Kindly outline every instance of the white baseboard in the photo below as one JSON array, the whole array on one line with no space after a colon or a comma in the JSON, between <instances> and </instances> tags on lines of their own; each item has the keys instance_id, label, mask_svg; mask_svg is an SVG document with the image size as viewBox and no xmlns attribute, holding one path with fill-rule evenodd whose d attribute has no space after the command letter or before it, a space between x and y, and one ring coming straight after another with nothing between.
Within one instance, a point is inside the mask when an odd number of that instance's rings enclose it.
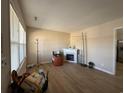
<instances>
[{"instance_id":1,"label":"white baseboard","mask_svg":"<svg viewBox=\"0 0 124 93\"><path fill-rule=\"evenodd\" d=\"M109 74L114 75L114 73L101 68L95 66L95 69L102 71Z\"/></svg>"},{"instance_id":2,"label":"white baseboard","mask_svg":"<svg viewBox=\"0 0 124 93\"><path fill-rule=\"evenodd\" d=\"M114 73L101 68L95 66L94 68L103 72L113 75L116 75ZM49 61L45 61L40 63L42 64L53 63ZM71 63L73 62L68 62ZM75 63L74 62L74 64L75 64Z\"/></svg>"}]
</instances>

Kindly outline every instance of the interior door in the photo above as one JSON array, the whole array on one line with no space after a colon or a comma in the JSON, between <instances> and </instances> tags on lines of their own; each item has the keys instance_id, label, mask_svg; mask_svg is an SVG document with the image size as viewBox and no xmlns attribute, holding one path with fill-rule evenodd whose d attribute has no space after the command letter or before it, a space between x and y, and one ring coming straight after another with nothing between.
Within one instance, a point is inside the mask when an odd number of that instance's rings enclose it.
<instances>
[{"instance_id":1,"label":"interior door","mask_svg":"<svg viewBox=\"0 0 124 93\"><path fill-rule=\"evenodd\" d=\"M117 62L123 63L123 29L118 29L117 32Z\"/></svg>"},{"instance_id":2,"label":"interior door","mask_svg":"<svg viewBox=\"0 0 124 93\"><path fill-rule=\"evenodd\" d=\"M10 23L9 8L9 0L1 0L1 8L2 6L1 11L1 93L9 93L8 89L9 90L8 86L9 87L11 79L11 75L10 72L11 74L10 70L11 72L10 57L10 25L9 21Z\"/></svg>"},{"instance_id":3,"label":"interior door","mask_svg":"<svg viewBox=\"0 0 124 93\"><path fill-rule=\"evenodd\" d=\"M119 62L123 63L123 41L119 41L118 39L117 44L117 62Z\"/></svg>"}]
</instances>

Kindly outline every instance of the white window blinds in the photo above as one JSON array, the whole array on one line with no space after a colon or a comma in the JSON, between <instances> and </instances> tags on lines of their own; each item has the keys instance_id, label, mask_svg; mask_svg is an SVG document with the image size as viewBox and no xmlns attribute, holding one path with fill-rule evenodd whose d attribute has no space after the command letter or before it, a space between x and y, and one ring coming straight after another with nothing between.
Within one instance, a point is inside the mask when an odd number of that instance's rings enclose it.
<instances>
[{"instance_id":1,"label":"white window blinds","mask_svg":"<svg viewBox=\"0 0 124 93\"><path fill-rule=\"evenodd\" d=\"M10 33L11 37L10 35L11 39L11 71L13 70L17 70L19 66L20 66L23 61L23 60L26 56L26 33L16 14L14 10L10 4Z\"/></svg>"}]
</instances>

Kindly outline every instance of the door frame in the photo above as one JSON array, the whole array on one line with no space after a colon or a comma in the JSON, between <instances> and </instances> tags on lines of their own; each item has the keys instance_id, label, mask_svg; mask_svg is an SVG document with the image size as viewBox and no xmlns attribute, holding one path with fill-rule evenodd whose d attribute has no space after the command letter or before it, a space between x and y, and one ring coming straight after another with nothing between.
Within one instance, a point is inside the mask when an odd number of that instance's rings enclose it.
<instances>
[{"instance_id":1,"label":"door frame","mask_svg":"<svg viewBox=\"0 0 124 93\"><path fill-rule=\"evenodd\" d=\"M121 27L117 27L113 29L113 74L116 75L116 64L117 62L116 61L117 51L116 47L117 49L117 30L119 29L123 29L123 26L119 26Z\"/></svg>"}]
</instances>

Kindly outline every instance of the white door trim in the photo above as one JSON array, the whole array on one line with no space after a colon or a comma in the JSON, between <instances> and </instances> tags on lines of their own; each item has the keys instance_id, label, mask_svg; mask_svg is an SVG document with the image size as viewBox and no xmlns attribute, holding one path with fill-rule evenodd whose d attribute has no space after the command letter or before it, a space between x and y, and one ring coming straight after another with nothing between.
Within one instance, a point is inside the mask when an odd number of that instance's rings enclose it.
<instances>
[{"instance_id":1,"label":"white door trim","mask_svg":"<svg viewBox=\"0 0 124 93\"><path fill-rule=\"evenodd\" d=\"M119 29L123 29L123 26L119 26L121 27L117 27L113 29L113 73L115 76L116 72L116 57L117 53L116 52L117 40L117 30Z\"/></svg>"}]
</instances>

